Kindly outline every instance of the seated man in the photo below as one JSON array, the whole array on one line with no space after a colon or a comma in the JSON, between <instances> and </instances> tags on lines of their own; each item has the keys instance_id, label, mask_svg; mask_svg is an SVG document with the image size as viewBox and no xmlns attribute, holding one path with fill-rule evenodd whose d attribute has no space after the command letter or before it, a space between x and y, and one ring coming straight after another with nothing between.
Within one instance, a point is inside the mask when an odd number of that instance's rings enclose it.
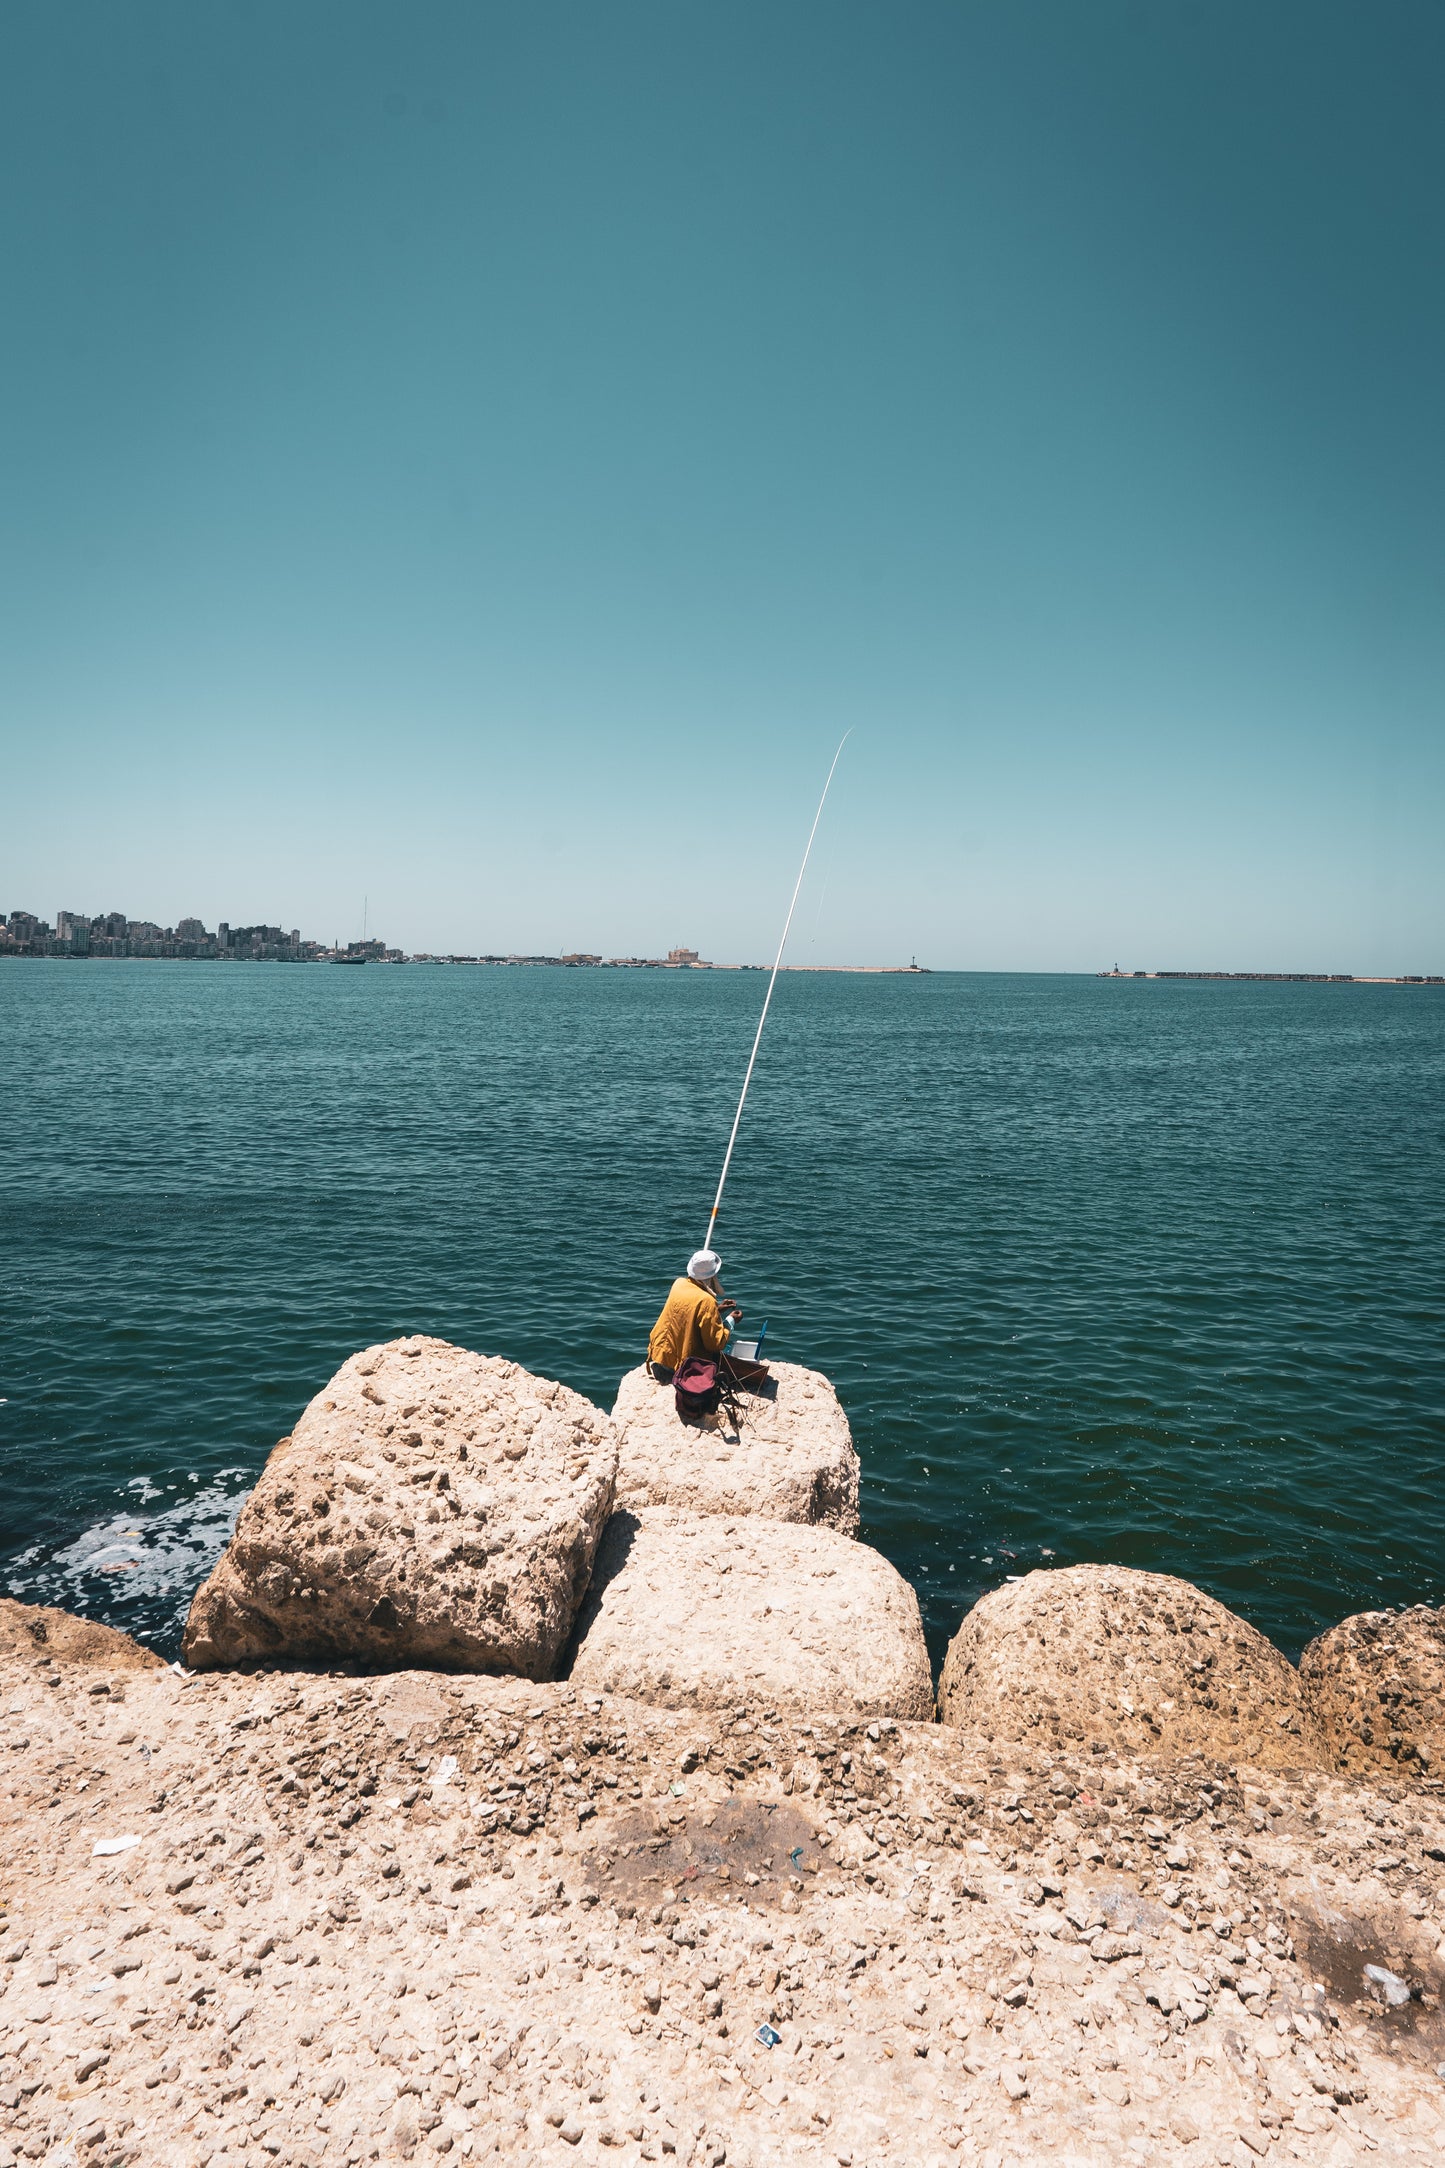
<instances>
[{"instance_id":1,"label":"seated man","mask_svg":"<svg viewBox=\"0 0 1445 2168\"><path fill-rule=\"evenodd\" d=\"M743 1312L725 1296L718 1280L722 1264L716 1253L701 1249L690 1258L685 1277L677 1277L649 1338L647 1367L656 1382L670 1384L677 1369L692 1356L715 1357L725 1346L729 1336L728 1318L737 1321Z\"/></svg>"}]
</instances>

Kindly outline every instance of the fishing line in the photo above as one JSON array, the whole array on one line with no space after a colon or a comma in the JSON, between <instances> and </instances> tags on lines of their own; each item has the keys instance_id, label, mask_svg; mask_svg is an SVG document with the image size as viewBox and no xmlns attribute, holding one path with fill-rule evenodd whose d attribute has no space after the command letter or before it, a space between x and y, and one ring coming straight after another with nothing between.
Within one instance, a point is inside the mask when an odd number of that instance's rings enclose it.
<instances>
[{"instance_id":1,"label":"fishing line","mask_svg":"<svg viewBox=\"0 0 1445 2168\"><path fill-rule=\"evenodd\" d=\"M836 766L851 729L845 732L833 757L815 815L790 903L774 965L772 969L727 1147L720 1178L703 1245L703 1249L712 1249L712 1240L735 1143L774 988L811 851Z\"/></svg>"},{"instance_id":2,"label":"fishing line","mask_svg":"<svg viewBox=\"0 0 1445 2168\"><path fill-rule=\"evenodd\" d=\"M826 902L826 898L829 891L830 877L826 874L821 888L818 907L815 916L814 931L811 939L815 946L821 922L821 915Z\"/></svg>"}]
</instances>

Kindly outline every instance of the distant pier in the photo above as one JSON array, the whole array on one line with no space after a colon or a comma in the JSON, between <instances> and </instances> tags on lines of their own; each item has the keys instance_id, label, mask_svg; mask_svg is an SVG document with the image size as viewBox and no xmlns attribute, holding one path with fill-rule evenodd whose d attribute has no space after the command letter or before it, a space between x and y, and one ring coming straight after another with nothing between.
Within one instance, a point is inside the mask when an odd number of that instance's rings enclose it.
<instances>
[{"instance_id":1,"label":"distant pier","mask_svg":"<svg viewBox=\"0 0 1445 2168\"><path fill-rule=\"evenodd\" d=\"M1176 981L1205 981L1328 984L1445 985L1445 974L1370 975L1366 974L1249 971L1124 970L1117 966L1095 974L1101 979L1142 979Z\"/></svg>"}]
</instances>

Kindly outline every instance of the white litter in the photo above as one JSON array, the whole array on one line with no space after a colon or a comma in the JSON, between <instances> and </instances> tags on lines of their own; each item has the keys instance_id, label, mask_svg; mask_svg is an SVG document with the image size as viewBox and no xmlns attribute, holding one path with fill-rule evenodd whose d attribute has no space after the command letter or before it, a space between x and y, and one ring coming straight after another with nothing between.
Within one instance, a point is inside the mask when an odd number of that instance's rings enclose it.
<instances>
[{"instance_id":1,"label":"white litter","mask_svg":"<svg viewBox=\"0 0 1445 2168\"><path fill-rule=\"evenodd\" d=\"M431 1781L433 1789L439 1789L450 1784L458 1773L459 1763L455 1755L446 1755L439 1762L432 1776Z\"/></svg>"},{"instance_id":2,"label":"white litter","mask_svg":"<svg viewBox=\"0 0 1445 2168\"><path fill-rule=\"evenodd\" d=\"M1406 2004L1412 1998L1408 1983L1399 1976L1385 1968L1372 1964L1364 1966L1365 1979L1382 1990L1387 2004L1397 2007Z\"/></svg>"},{"instance_id":3,"label":"white litter","mask_svg":"<svg viewBox=\"0 0 1445 2168\"><path fill-rule=\"evenodd\" d=\"M143 1839L138 1835L123 1835L118 1837L98 1840L93 1847L92 1857L109 1857L123 1853L139 1845Z\"/></svg>"}]
</instances>

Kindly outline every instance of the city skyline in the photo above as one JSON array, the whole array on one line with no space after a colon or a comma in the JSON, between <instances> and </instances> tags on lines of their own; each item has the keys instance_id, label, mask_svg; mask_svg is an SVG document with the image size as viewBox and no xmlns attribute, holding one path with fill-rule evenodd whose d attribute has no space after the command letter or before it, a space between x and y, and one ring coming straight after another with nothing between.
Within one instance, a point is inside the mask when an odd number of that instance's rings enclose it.
<instances>
[{"instance_id":1,"label":"city skyline","mask_svg":"<svg viewBox=\"0 0 1445 2168\"><path fill-rule=\"evenodd\" d=\"M634 955L607 957L599 952L405 952L376 937L328 944L270 923L239 927L220 920L213 934L197 916L182 916L171 926L114 912L88 915L71 910L57 910L54 924L23 908L0 913L0 955L105 960L130 960L324 962L540 964L585 967L713 970L716 966L691 947L676 944L663 958Z\"/></svg>"},{"instance_id":2,"label":"city skyline","mask_svg":"<svg viewBox=\"0 0 1445 2168\"><path fill-rule=\"evenodd\" d=\"M287 929L267 921L245 926L219 921L213 934L198 916L181 916L171 925L118 912L91 914L59 908L53 924L23 908L0 913L0 952L109 959L142 958L196 959L209 956L263 960L309 961L338 956L390 958L402 954L375 940L329 944L302 936L299 927Z\"/></svg>"}]
</instances>

